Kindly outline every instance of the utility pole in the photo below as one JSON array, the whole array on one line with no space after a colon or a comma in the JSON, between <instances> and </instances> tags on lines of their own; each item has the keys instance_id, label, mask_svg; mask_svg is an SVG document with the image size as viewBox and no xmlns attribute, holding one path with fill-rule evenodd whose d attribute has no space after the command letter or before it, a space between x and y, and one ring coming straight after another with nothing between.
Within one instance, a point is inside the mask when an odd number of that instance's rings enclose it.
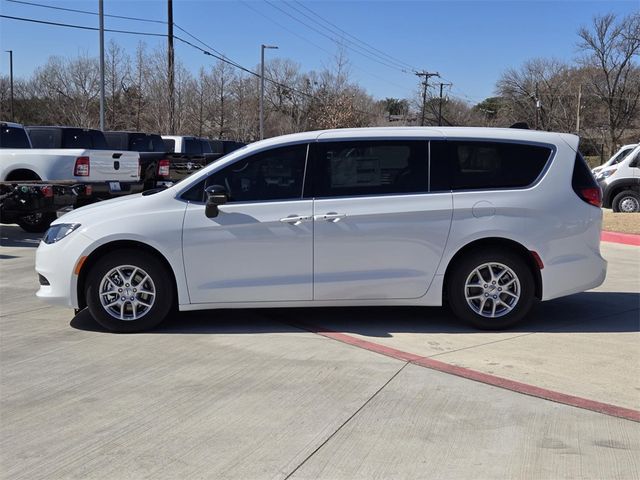
<instances>
[{"instance_id":1,"label":"utility pole","mask_svg":"<svg viewBox=\"0 0 640 480\"><path fill-rule=\"evenodd\" d=\"M261 47L261 64L260 87L260 91L259 114L259 120L260 140L264 139L264 49L278 49L278 46L273 46L262 44Z\"/></svg>"},{"instance_id":2,"label":"utility pole","mask_svg":"<svg viewBox=\"0 0 640 480\"><path fill-rule=\"evenodd\" d=\"M168 27L168 78L169 100L169 134L175 134L175 118L174 118L175 102L174 59L173 26L173 0L168 0L168 19L167 23Z\"/></svg>"},{"instance_id":3,"label":"utility pole","mask_svg":"<svg viewBox=\"0 0 640 480\"><path fill-rule=\"evenodd\" d=\"M539 112L541 105L539 97L538 82L536 82L535 85L535 98L534 96L535 104L535 129L538 130L539 128Z\"/></svg>"},{"instance_id":4,"label":"utility pole","mask_svg":"<svg viewBox=\"0 0 640 480\"><path fill-rule=\"evenodd\" d=\"M576 125L576 134L579 135L580 129L580 122L581 104L581 100L582 86L583 85L579 84L578 93L577 104Z\"/></svg>"},{"instance_id":5,"label":"utility pole","mask_svg":"<svg viewBox=\"0 0 640 480\"><path fill-rule=\"evenodd\" d=\"M100 110L99 114L100 130L104 131L105 126L104 122L105 118L104 112L105 108L105 73L104 50L104 21L103 0L99 0L99 37L100 59Z\"/></svg>"},{"instance_id":6,"label":"utility pole","mask_svg":"<svg viewBox=\"0 0 640 480\"><path fill-rule=\"evenodd\" d=\"M438 122L438 126L442 126L442 113L443 93L443 86L452 86L452 83L439 83L439 107Z\"/></svg>"},{"instance_id":7,"label":"utility pole","mask_svg":"<svg viewBox=\"0 0 640 480\"><path fill-rule=\"evenodd\" d=\"M13 50L6 50L9 54L10 81L10 115L11 121L15 121L14 114L14 98L13 75Z\"/></svg>"},{"instance_id":8,"label":"utility pole","mask_svg":"<svg viewBox=\"0 0 640 480\"><path fill-rule=\"evenodd\" d=\"M423 86L422 103L421 122L420 126L425 126L426 100L428 84L428 79L431 77L439 77L439 73L432 73L423 71L421 72L415 72L416 76L420 77L424 77Z\"/></svg>"}]
</instances>

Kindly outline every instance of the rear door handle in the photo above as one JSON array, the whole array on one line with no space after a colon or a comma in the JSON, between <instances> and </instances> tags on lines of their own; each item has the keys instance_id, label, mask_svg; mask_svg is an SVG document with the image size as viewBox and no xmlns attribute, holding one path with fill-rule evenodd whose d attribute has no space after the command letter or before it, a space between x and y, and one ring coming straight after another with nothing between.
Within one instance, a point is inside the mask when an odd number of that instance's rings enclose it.
<instances>
[{"instance_id":1,"label":"rear door handle","mask_svg":"<svg viewBox=\"0 0 640 480\"><path fill-rule=\"evenodd\" d=\"M314 216L314 220L323 220L335 223L339 221L347 216L346 214L331 212L328 213L323 215L318 215Z\"/></svg>"},{"instance_id":2,"label":"rear door handle","mask_svg":"<svg viewBox=\"0 0 640 480\"><path fill-rule=\"evenodd\" d=\"M312 218L309 216L302 216L293 215L280 219L280 222L294 225L298 225L302 223L304 221L310 220Z\"/></svg>"}]
</instances>

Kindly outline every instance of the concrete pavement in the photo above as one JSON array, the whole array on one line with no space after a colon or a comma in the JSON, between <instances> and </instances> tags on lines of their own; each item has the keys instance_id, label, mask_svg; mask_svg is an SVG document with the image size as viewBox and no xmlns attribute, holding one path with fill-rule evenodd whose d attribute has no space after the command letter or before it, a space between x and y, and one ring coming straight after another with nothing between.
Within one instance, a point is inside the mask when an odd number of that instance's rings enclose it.
<instances>
[{"instance_id":1,"label":"concrete pavement","mask_svg":"<svg viewBox=\"0 0 640 480\"><path fill-rule=\"evenodd\" d=\"M2 478L128 478L326 478L558 478L631 479L640 477L640 424L520 394L427 369L350 346L290 326L294 318L330 323L348 333L487 372L537 382L632 407L639 394L634 369L638 367L637 288L620 284L637 273L635 251L605 245L603 250L611 262L608 282L601 291L541 305L532 320L515 331L500 333L476 332L461 326L443 309L338 309L276 311L214 311L180 315L157 332L137 335L105 334L84 311L75 318L70 310L45 306L32 295L38 286L32 263L37 240L13 227L2 227L0 255L0 471ZM579 391L583 382L596 384Z\"/></svg>"}]
</instances>

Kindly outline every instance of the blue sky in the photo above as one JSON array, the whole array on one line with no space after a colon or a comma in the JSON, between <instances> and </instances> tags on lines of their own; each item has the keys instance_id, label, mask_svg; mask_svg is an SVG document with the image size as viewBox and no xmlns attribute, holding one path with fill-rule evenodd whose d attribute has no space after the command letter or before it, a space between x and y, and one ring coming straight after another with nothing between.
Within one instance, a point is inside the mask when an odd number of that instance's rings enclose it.
<instances>
[{"instance_id":1,"label":"blue sky","mask_svg":"<svg viewBox=\"0 0 640 480\"><path fill-rule=\"evenodd\" d=\"M453 83L451 94L473 103L492 95L498 78L506 68L519 66L529 58L550 57L571 61L578 56L576 32L581 25L589 25L594 15L612 12L623 16L640 9L638 0L582 1L314 1L174 0L174 22L238 63L253 69L259 64L260 43L278 45L280 49L267 51L268 58L281 57L300 63L302 70L319 70L330 65L338 47L335 42L291 18L284 11L331 37L338 38L315 14L390 56L412 67L440 73L443 81ZM14 75L27 77L51 55L73 57L80 53L98 54L98 33L0 19L0 49L14 51ZM352 78L376 98L413 96L418 89L418 79L408 71L403 73L399 67L390 68L347 48ZM0 0L0 14L91 26L98 26L98 17L55 10ZM166 2L162 0L104 0L105 13L166 21ZM193 73L213 60L190 47L176 42L176 55ZM166 25L105 18L105 28L165 33ZM106 42L113 38L132 54L141 39L151 48L162 43L165 39L106 33ZM98 12L98 0L25 0L36 3ZM8 53L1 53L0 72L8 73ZM301 15L301 11L314 18L315 22Z\"/></svg>"}]
</instances>

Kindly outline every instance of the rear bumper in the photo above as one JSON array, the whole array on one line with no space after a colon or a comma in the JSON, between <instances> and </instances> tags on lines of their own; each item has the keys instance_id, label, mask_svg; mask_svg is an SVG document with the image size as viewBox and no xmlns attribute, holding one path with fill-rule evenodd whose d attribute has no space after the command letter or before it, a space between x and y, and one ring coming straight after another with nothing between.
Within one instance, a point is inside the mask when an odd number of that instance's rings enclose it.
<instances>
[{"instance_id":1,"label":"rear bumper","mask_svg":"<svg viewBox=\"0 0 640 480\"><path fill-rule=\"evenodd\" d=\"M143 191L144 186L142 182L121 182L115 181L113 182L101 182L89 183L85 184L91 186L92 192L90 198L95 199L113 198L125 195L139 193Z\"/></svg>"},{"instance_id":2,"label":"rear bumper","mask_svg":"<svg viewBox=\"0 0 640 480\"><path fill-rule=\"evenodd\" d=\"M582 292L600 286L606 278L607 263L597 251L590 255L577 255L568 256L564 259L552 265L545 265L541 272L543 287L543 293L542 300L548 300L573 294Z\"/></svg>"}]
</instances>

